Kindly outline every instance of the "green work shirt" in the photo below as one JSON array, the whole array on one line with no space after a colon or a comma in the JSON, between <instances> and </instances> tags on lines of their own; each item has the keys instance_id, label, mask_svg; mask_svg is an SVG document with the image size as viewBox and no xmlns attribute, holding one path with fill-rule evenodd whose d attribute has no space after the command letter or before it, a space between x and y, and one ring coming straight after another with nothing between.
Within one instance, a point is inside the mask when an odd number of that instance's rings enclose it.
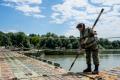
<instances>
[{"instance_id":1,"label":"green work shirt","mask_svg":"<svg viewBox=\"0 0 120 80\"><path fill-rule=\"evenodd\" d=\"M89 48L98 44L97 43L95 36L94 38L94 31L90 28L84 28L86 29L82 32L80 32L80 39L83 41L80 41L80 44L84 44L82 43L84 42L86 38L88 38L84 46L85 48Z\"/></svg>"}]
</instances>

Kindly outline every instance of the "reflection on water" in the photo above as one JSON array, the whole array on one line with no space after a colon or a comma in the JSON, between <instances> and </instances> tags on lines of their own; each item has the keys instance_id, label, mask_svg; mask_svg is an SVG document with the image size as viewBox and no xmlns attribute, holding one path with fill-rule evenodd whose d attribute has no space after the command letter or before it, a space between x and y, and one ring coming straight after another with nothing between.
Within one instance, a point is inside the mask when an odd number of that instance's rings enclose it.
<instances>
[{"instance_id":1,"label":"reflection on water","mask_svg":"<svg viewBox=\"0 0 120 80\"><path fill-rule=\"evenodd\" d=\"M120 52L100 52L103 54L99 54L100 60L100 70L108 70L112 68L114 68L120 66ZM48 55L43 58L53 61L54 62L60 63L58 64L62 65L60 66L67 70L69 70L70 66L75 58L75 55ZM80 55L78 59L76 61L72 69L70 70L74 72L79 72L80 70L80 72L84 69L86 68L86 64L85 55ZM106 53L110 53L111 54L106 54ZM93 66L92 66L93 68L95 67Z\"/></svg>"}]
</instances>

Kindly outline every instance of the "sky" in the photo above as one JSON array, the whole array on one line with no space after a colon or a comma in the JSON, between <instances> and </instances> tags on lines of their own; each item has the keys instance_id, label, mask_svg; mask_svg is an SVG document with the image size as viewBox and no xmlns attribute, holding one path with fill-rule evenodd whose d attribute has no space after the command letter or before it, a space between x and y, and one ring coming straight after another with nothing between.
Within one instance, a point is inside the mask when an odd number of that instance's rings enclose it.
<instances>
[{"instance_id":1,"label":"sky","mask_svg":"<svg viewBox=\"0 0 120 80\"><path fill-rule=\"evenodd\" d=\"M27 33L25 34L29 34L33 33L43 35L41 34L46 34L47 32L51 32L56 34L59 35L63 35L68 36L72 35L75 36L79 36L79 32L76 28L76 25L79 23L86 23L84 24L88 27L92 27L93 24L96 19L102 8L104 8L104 11L100 18L100 19L94 29L95 30L97 31L98 37L106 38L111 37L119 37L120 35L120 0L0 0L0 31L7 32L17 32L21 31Z\"/></svg>"}]
</instances>

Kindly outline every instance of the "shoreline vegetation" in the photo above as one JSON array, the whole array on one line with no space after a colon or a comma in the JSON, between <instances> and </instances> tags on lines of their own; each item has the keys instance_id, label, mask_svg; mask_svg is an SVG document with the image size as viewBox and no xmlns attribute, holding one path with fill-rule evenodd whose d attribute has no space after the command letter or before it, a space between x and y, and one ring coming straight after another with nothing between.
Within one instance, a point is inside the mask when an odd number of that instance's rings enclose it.
<instances>
[{"instance_id":1,"label":"shoreline vegetation","mask_svg":"<svg viewBox=\"0 0 120 80\"><path fill-rule=\"evenodd\" d=\"M47 52L51 52L52 49L54 53L57 49L60 53L57 54L62 54L62 52L70 53L75 52L75 53L78 52L79 46L79 37L77 37L71 36L67 37L63 35L59 36L53 33L51 33L49 32L44 35L35 34L31 34L27 35L23 32L19 32L13 33L14 32L4 33L0 31L0 46L4 46L9 49L16 50L22 50L24 51L33 49L48 50L44 52L47 54ZM99 38L98 37L98 42L100 51L120 51L120 42L119 40L111 41L107 40L109 39Z\"/></svg>"},{"instance_id":2,"label":"shoreline vegetation","mask_svg":"<svg viewBox=\"0 0 120 80\"><path fill-rule=\"evenodd\" d=\"M62 50L48 49L38 50L34 49L36 50L24 51L22 52L26 55L33 55L37 57L37 56L41 56L42 54L49 55L77 55L78 54L83 55L84 53L84 51L80 53L79 53L78 49L72 49ZM115 54L120 54L119 51L120 53L120 49L108 49L102 50L104 49L99 49L99 53L102 54L103 51L105 55L106 54L113 54L113 52L119 52Z\"/></svg>"}]
</instances>

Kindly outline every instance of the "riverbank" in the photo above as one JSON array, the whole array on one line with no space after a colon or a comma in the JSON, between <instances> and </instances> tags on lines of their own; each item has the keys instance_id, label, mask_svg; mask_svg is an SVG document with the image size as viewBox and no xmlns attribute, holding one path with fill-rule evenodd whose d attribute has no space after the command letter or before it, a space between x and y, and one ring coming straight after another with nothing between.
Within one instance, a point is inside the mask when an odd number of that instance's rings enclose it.
<instances>
[{"instance_id":1,"label":"riverbank","mask_svg":"<svg viewBox=\"0 0 120 80\"><path fill-rule=\"evenodd\" d=\"M78 53L79 54L84 54L86 52L84 51L83 51L80 53L80 50L76 49L71 49L61 50L57 50L47 49L43 51L45 52L44 53L47 55L76 55ZM119 54L120 50L120 49L99 49L99 51L100 53L105 52L108 54L110 54L114 52L118 52Z\"/></svg>"},{"instance_id":2,"label":"riverbank","mask_svg":"<svg viewBox=\"0 0 120 80\"><path fill-rule=\"evenodd\" d=\"M68 49L64 50L52 49L43 49L41 50L33 50L27 51L23 51L24 54L29 55L39 56L43 54L48 55L76 55L77 53L82 54L84 54L85 51L83 51L80 53L81 52L77 49ZM120 49L99 49L99 53L105 52L105 54L113 54L113 52L117 52L117 54L120 54L119 51L120 53Z\"/></svg>"},{"instance_id":3,"label":"riverbank","mask_svg":"<svg viewBox=\"0 0 120 80\"><path fill-rule=\"evenodd\" d=\"M120 49L100 49L100 51L120 51Z\"/></svg>"},{"instance_id":4,"label":"riverbank","mask_svg":"<svg viewBox=\"0 0 120 80\"><path fill-rule=\"evenodd\" d=\"M77 50L79 49L72 49L60 50L53 50L47 49L43 51L45 52L44 53L47 55L75 55L79 52L81 52ZM83 53L82 52L82 54L83 54Z\"/></svg>"}]
</instances>

